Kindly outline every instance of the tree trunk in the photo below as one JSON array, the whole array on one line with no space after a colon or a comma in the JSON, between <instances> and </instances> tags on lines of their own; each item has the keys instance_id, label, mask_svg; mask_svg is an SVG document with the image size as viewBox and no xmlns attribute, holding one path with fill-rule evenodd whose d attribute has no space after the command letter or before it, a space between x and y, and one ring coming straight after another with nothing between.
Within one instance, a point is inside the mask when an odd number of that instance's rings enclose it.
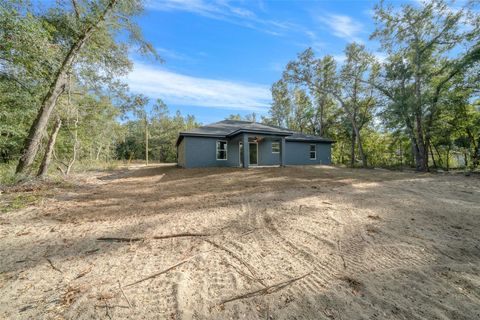
<instances>
[{"instance_id":1,"label":"tree trunk","mask_svg":"<svg viewBox=\"0 0 480 320\"><path fill-rule=\"evenodd\" d=\"M420 74L421 65L420 48L417 46L416 51L415 63L416 65L414 86L416 102L415 111L415 124L418 153L416 160L416 165L417 171L427 171L427 162L428 160L426 152L426 146L423 134L422 115L422 104L421 81L421 72Z\"/></svg>"},{"instance_id":2,"label":"tree trunk","mask_svg":"<svg viewBox=\"0 0 480 320\"><path fill-rule=\"evenodd\" d=\"M149 150L148 145L148 121L146 115L145 118L145 152L146 164L148 167L148 160L149 162L148 153Z\"/></svg>"},{"instance_id":3,"label":"tree trunk","mask_svg":"<svg viewBox=\"0 0 480 320\"><path fill-rule=\"evenodd\" d=\"M350 166L353 168L355 164L355 146L356 140L355 131L352 127L351 140L351 149Z\"/></svg>"},{"instance_id":4,"label":"tree trunk","mask_svg":"<svg viewBox=\"0 0 480 320\"><path fill-rule=\"evenodd\" d=\"M80 51L91 36L98 25L102 22L117 0L110 0L108 4L96 22L87 27L83 33L72 46L63 61L53 80L47 93L43 99L41 106L33 123L29 131L28 137L25 141L23 152L16 169L16 174L24 173L28 174L37 154L43 133L47 125L51 114L55 107L57 100L64 90L67 74L72 66Z\"/></svg>"},{"instance_id":5,"label":"tree trunk","mask_svg":"<svg viewBox=\"0 0 480 320\"><path fill-rule=\"evenodd\" d=\"M99 146L96 153L96 157L95 160L98 161L99 159L102 148L102 146Z\"/></svg>"},{"instance_id":6,"label":"tree trunk","mask_svg":"<svg viewBox=\"0 0 480 320\"><path fill-rule=\"evenodd\" d=\"M446 157L446 171L449 171L450 167L449 164L450 156L449 158L450 152L450 147L447 148Z\"/></svg>"},{"instance_id":7,"label":"tree trunk","mask_svg":"<svg viewBox=\"0 0 480 320\"><path fill-rule=\"evenodd\" d=\"M363 148L363 144L362 144L360 132L356 125L354 125L355 130L356 132L356 136L359 152L360 156L362 160L362 165L365 169L368 165L367 164L367 159L364 152Z\"/></svg>"},{"instance_id":8,"label":"tree trunk","mask_svg":"<svg viewBox=\"0 0 480 320\"><path fill-rule=\"evenodd\" d=\"M57 118L53 129L48 142L44 157L38 171L37 176L42 178L47 174L49 165L50 165L51 160L54 147L58 133L60 129L62 123L60 118Z\"/></svg>"},{"instance_id":9,"label":"tree trunk","mask_svg":"<svg viewBox=\"0 0 480 320\"><path fill-rule=\"evenodd\" d=\"M77 158L78 144L78 126L79 118L78 109L77 112L77 116L74 123L74 127L75 129L73 137L74 141L72 158L70 162L68 164L65 171L65 175L68 175L70 172Z\"/></svg>"},{"instance_id":10,"label":"tree trunk","mask_svg":"<svg viewBox=\"0 0 480 320\"><path fill-rule=\"evenodd\" d=\"M432 144L430 142L429 147L431 155L434 168L437 168L437 166L434 156ZM441 160L440 156L439 159Z\"/></svg>"}]
</instances>

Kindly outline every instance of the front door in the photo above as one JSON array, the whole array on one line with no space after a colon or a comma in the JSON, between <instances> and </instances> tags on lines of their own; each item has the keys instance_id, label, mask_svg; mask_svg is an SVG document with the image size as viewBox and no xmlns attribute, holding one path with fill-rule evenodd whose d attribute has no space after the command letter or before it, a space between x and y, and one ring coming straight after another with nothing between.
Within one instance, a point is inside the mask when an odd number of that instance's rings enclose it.
<instances>
[{"instance_id":1,"label":"front door","mask_svg":"<svg viewBox=\"0 0 480 320\"><path fill-rule=\"evenodd\" d=\"M258 144L256 143L249 143L249 164L252 165L258 165Z\"/></svg>"}]
</instances>

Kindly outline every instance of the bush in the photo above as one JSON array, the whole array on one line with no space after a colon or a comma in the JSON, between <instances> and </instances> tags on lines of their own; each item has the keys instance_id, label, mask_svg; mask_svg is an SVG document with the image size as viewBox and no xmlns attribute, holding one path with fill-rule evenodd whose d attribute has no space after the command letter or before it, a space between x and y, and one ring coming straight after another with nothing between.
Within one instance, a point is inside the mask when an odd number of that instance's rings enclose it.
<instances>
[{"instance_id":1,"label":"bush","mask_svg":"<svg viewBox=\"0 0 480 320\"><path fill-rule=\"evenodd\" d=\"M12 163L0 163L0 186L5 186L12 185L16 183L20 180L18 176L15 175L16 163L14 162L10 162Z\"/></svg>"}]
</instances>

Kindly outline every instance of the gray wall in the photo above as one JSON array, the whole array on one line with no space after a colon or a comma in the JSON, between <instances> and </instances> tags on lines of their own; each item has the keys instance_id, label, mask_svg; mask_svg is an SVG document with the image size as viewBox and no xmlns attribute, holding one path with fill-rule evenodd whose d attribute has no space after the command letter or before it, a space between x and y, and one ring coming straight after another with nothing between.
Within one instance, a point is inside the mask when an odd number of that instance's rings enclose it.
<instances>
[{"instance_id":1,"label":"gray wall","mask_svg":"<svg viewBox=\"0 0 480 320\"><path fill-rule=\"evenodd\" d=\"M240 166L239 141L240 142L241 140L241 136L239 137L235 137L228 141L228 162L229 166L236 167Z\"/></svg>"},{"instance_id":2,"label":"gray wall","mask_svg":"<svg viewBox=\"0 0 480 320\"><path fill-rule=\"evenodd\" d=\"M240 166L239 155L239 146L240 136L227 142L227 160L216 160L216 140L222 140L217 138L197 137L184 137L178 148L178 165L188 168L199 167L236 167ZM331 143L316 143L317 160L309 160L309 147L311 143L286 141L286 165L328 164L331 163ZM258 165L280 165L280 153L272 153L271 145L274 139L268 138L264 138L258 146Z\"/></svg>"},{"instance_id":3,"label":"gray wall","mask_svg":"<svg viewBox=\"0 0 480 320\"><path fill-rule=\"evenodd\" d=\"M280 153L272 153L272 142L276 141L281 142L279 140L275 140L270 138L264 138L258 145L258 165L280 165Z\"/></svg>"},{"instance_id":4,"label":"gray wall","mask_svg":"<svg viewBox=\"0 0 480 320\"><path fill-rule=\"evenodd\" d=\"M185 160L183 166L179 160L179 165L187 168L200 167L220 167L239 166L238 144L234 145L231 141L227 141L227 160L216 160L216 141L223 139L202 137L184 137L182 143L185 143Z\"/></svg>"},{"instance_id":5,"label":"gray wall","mask_svg":"<svg viewBox=\"0 0 480 320\"><path fill-rule=\"evenodd\" d=\"M179 166L184 167L185 167L185 139L183 139L177 148L177 162Z\"/></svg>"},{"instance_id":6,"label":"gray wall","mask_svg":"<svg viewBox=\"0 0 480 320\"><path fill-rule=\"evenodd\" d=\"M331 143L314 143L300 142L286 141L286 165L296 165L319 164L331 164ZM310 144L316 144L316 160L310 160L309 156Z\"/></svg>"}]
</instances>

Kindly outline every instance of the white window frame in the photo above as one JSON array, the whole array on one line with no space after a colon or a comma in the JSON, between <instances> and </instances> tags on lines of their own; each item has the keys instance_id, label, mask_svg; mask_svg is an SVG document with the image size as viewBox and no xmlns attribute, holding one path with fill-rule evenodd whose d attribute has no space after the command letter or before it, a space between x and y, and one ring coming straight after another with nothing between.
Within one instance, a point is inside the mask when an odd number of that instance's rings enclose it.
<instances>
[{"instance_id":1,"label":"white window frame","mask_svg":"<svg viewBox=\"0 0 480 320\"><path fill-rule=\"evenodd\" d=\"M317 158L316 144L310 144L309 147L309 156L310 160L316 160ZM311 156L312 152L314 152L315 156L313 159ZM311 151L311 146L314 146L314 151Z\"/></svg>"},{"instance_id":2,"label":"white window frame","mask_svg":"<svg viewBox=\"0 0 480 320\"><path fill-rule=\"evenodd\" d=\"M217 140L216 143L216 160L219 161L224 161L228 160L228 142L225 140ZM223 151L225 152L225 159L219 159L218 157L219 151ZM219 142L224 142L225 144L225 149L221 149L219 150Z\"/></svg>"},{"instance_id":3,"label":"white window frame","mask_svg":"<svg viewBox=\"0 0 480 320\"><path fill-rule=\"evenodd\" d=\"M273 142L272 143L272 153L276 154L280 153L280 142L275 141ZM278 145L278 151L274 151L273 149L273 145L276 144Z\"/></svg>"}]
</instances>

